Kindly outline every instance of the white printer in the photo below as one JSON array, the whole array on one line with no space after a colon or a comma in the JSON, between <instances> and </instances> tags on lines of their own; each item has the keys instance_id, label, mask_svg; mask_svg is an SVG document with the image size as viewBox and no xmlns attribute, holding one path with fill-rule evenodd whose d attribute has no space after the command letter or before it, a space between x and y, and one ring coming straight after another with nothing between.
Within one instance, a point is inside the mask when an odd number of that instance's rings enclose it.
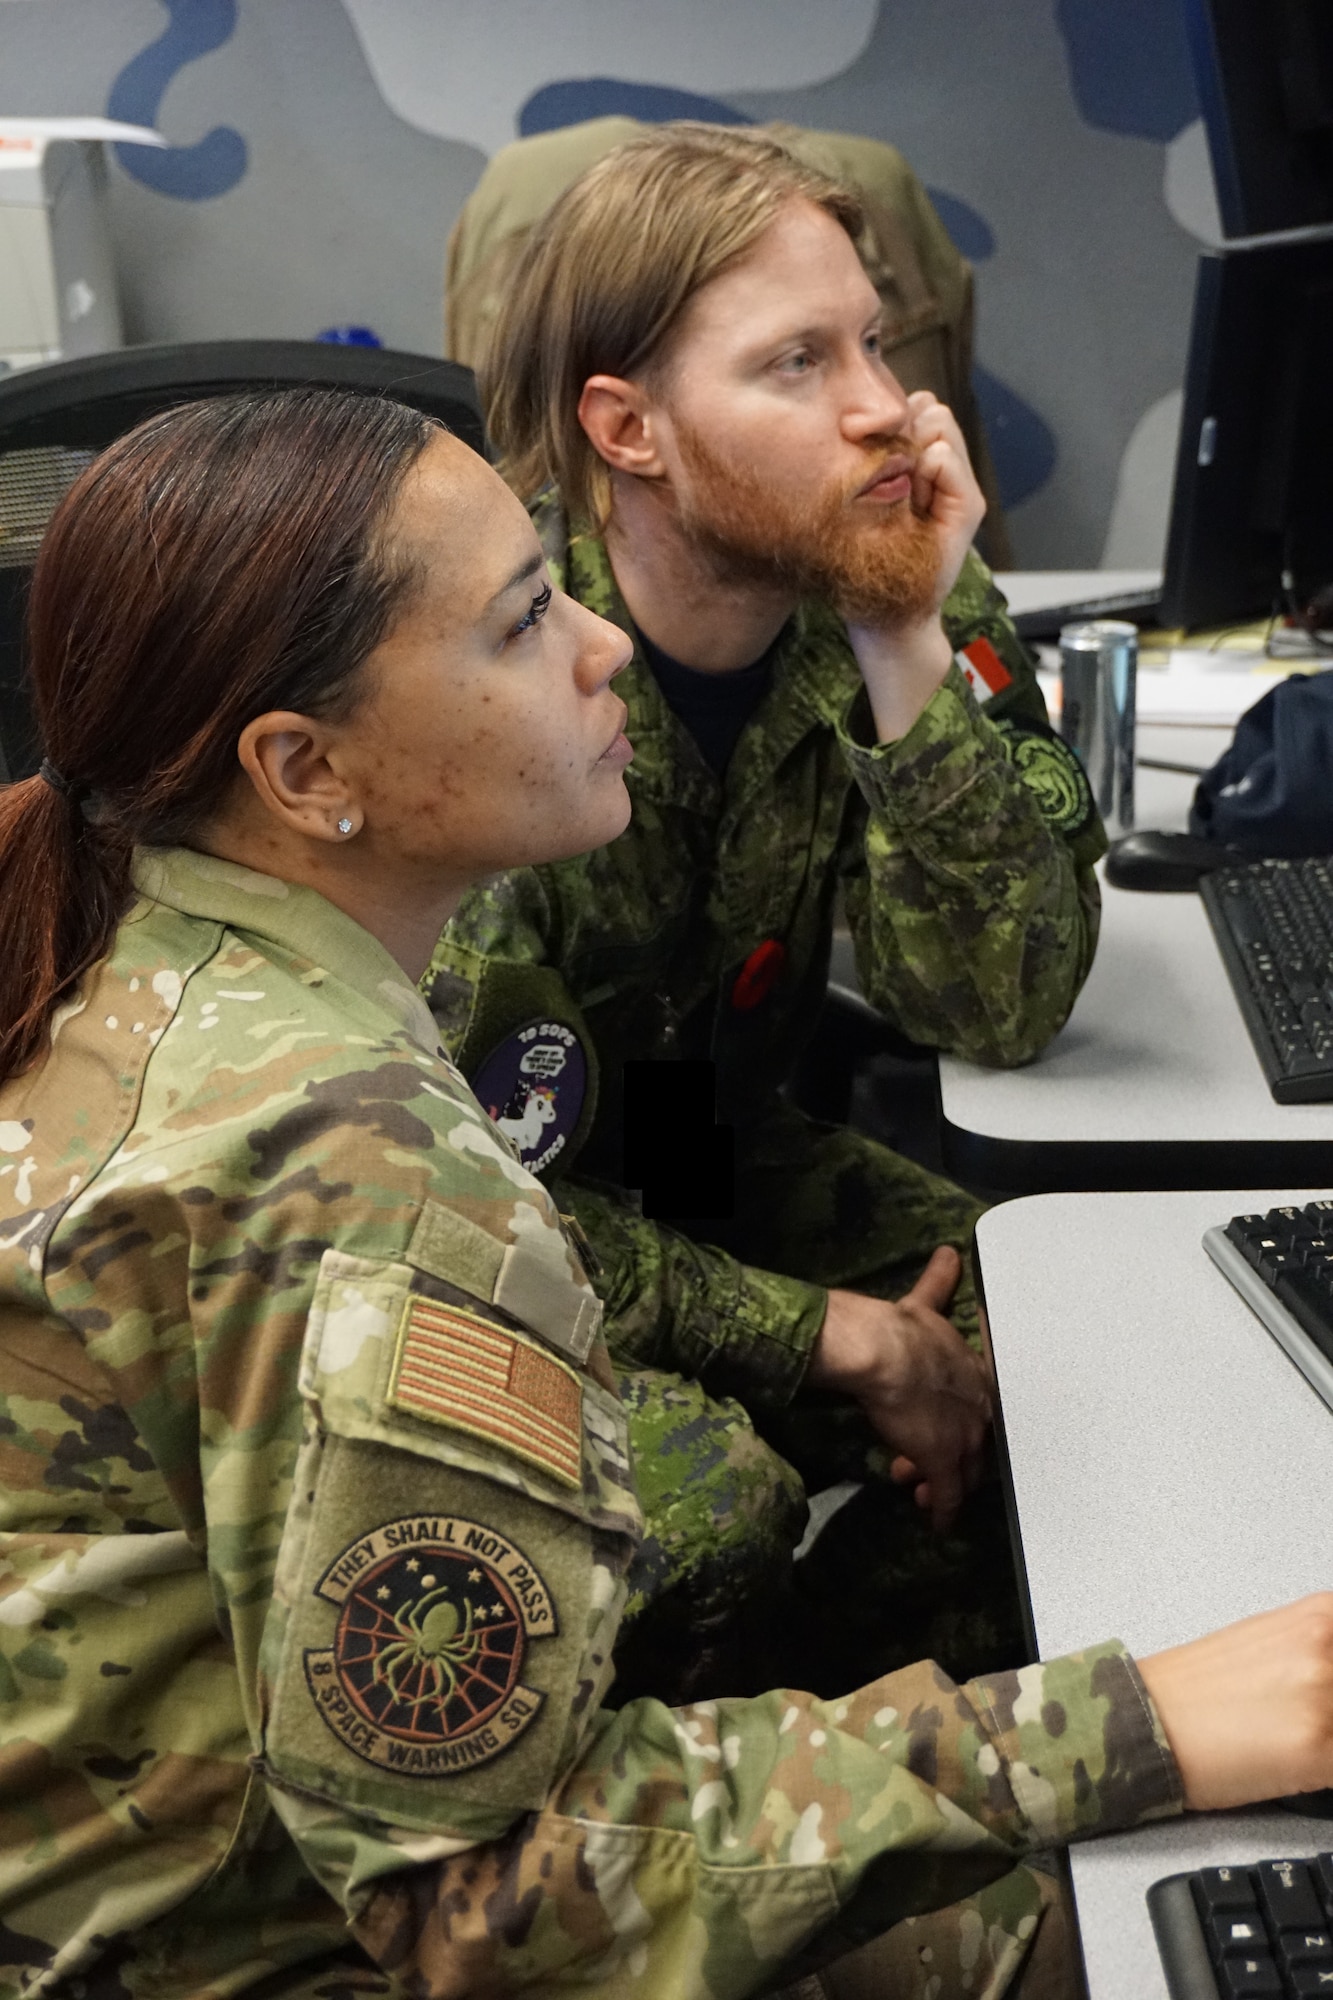
<instances>
[{"instance_id":1,"label":"white printer","mask_svg":"<svg viewBox=\"0 0 1333 2000\"><path fill-rule=\"evenodd\" d=\"M120 347L123 338L107 209L105 141L115 140L159 146L167 143L154 131L98 118L0 119L0 373Z\"/></svg>"}]
</instances>

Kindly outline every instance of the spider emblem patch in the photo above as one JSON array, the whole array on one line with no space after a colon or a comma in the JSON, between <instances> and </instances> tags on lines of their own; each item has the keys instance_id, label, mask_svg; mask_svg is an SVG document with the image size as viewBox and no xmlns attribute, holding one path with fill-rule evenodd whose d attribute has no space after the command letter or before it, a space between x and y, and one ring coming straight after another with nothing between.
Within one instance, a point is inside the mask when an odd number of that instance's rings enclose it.
<instances>
[{"instance_id":1,"label":"spider emblem patch","mask_svg":"<svg viewBox=\"0 0 1333 2000\"><path fill-rule=\"evenodd\" d=\"M505 1752L537 1718L546 1697L520 1681L529 1638L557 1633L555 1610L540 1574L513 1543L484 1525L457 1517L413 1516L383 1525L344 1549L320 1578L314 1593L339 1609L331 1647L306 1649L304 1661L308 1686L322 1719L347 1748L366 1761L398 1775L437 1777L475 1767Z\"/></svg>"}]
</instances>

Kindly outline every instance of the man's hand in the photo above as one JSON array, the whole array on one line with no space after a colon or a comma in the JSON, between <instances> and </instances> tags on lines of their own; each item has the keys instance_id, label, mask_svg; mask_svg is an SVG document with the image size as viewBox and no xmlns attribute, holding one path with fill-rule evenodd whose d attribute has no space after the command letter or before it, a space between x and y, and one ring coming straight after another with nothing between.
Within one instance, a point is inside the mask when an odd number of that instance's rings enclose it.
<instances>
[{"instance_id":1,"label":"man's hand","mask_svg":"<svg viewBox=\"0 0 1333 2000\"><path fill-rule=\"evenodd\" d=\"M908 396L910 418L907 433L919 454L913 475L912 504L916 512L932 524L939 544L940 562L933 608L937 614L956 583L964 559L985 514L986 503L972 469L962 433L951 411L928 390L919 390Z\"/></svg>"},{"instance_id":2,"label":"man's hand","mask_svg":"<svg viewBox=\"0 0 1333 2000\"><path fill-rule=\"evenodd\" d=\"M991 1415L991 1384L984 1366L944 1315L958 1283L962 1264L955 1249L937 1248L915 1286L895 1303L844 1291L831 1291L825 1321L812 1355L807 1380L813 1386L839 1389L859 1401L872 1424L897 1454L890 1475L901 1483L914 1482L917 1503L930 1511L934 1527L945 1530L980 1473L982 1447Z\"/></svg>"},{"instance_id":3,"label":"man's hand","mask_svg":"<svg viewBox=\"0 0 1333 2000\"><path fill-rule=\"evenodd\" d=\"M985 513L985 501L971 468L962 434L950 410L924 389L908 397L910 415L906 433L919 452L913 472L912 506L936 535L939 559L931 610L921 623L884 630L848 621L849 638L868 691L880 741L895 741L905 735L948 673L954 652L938 615L957 579L965 556Z\"/></svg>"},{"instance_id":4,"label":"man's hand","mask_svg":"<svg viewBox=\"0 0 1333 2000\"><path fill-rule=\"evenodd\" d=\"M1222 1809L1297 1792L1333 1786L1333 1593L1319 1593L1275 1611L1243 1620L1204 1638L1138 1661L1139 1671L1156 1706L1182 1774L1186 1806L1198 1810Z\"/></svg>"}]
</instances>

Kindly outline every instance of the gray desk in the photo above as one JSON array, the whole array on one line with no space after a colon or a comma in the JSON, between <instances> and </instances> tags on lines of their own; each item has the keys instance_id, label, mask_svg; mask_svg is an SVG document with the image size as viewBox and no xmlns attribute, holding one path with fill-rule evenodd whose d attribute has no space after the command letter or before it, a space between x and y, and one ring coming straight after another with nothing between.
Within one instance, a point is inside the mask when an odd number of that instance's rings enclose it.
<instances>
[{"instance_id":1,"label":"gray desk","mask_svg":"<svg viewBox=\"0 0 1333 2000\"><path fill-rule=\"evenodd\" d=\"M1333 1179L1333 1105L1278 1106L1272 1100L1198 896L1133 893L1104 886L1102 932L1093 968L1065 1029L1032 1064L1014 1071L985 1070L944 1056L939 1063L945 1165L957 1176L986 1187L1010 1189L1254 1185ZM1143 824L1183 824L1193 780L1146 772L1139 817ZM1180 745L1180 761L1204 762L1197 740L1218 732L1157 729L1150 736L1155 755Z\"/></svg>"},{"instance_id":2,"label":"gray desk","mask_svg":"<svg viewBox=\"0 0 1333 2000\"><path fill-rule=\"evenodd\" d=\"M1327 1524L1333 1516L1333 1413L1326 1408L1204 1254L1203 1229L1232 1215L1324 1191L1234 1192L1044 1196L1005 1204L980 1219L977 1250L995 1354L1014 1496L1040 1653L1050 1657L1114 1635L1143 1656L1333 1583ZM1270 1810L1194 1817L1086 1843L1070 1853L1091 2000L1167 2000L1143 1893L1161 1875L1212 1863L1306 1854L1333 1847L1333 1823Z\"/></svg>"}]
</instances>

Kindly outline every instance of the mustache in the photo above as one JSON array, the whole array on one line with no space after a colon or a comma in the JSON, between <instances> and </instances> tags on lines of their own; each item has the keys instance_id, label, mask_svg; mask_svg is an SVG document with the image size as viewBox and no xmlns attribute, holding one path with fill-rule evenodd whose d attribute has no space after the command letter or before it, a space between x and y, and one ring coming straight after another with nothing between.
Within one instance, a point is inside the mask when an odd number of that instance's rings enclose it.
<instances>
[{"instance_id":1,"label":"mustache","mask_svg":"<svg viewBox=\"0 0 1333 2000\"><path fill-rule=\"evenodd\" d=\"M695 487L682 521L689 539L719 579L731 583L779 586L802 596L822 597L854 622L889 626L920 617L930 606L941 557L929 518L911 504L871 510L852 504L878 478L914 469L921 455L914 443L903 436L875 435L859 441L856 471L804 492L775 490L755 472L719 457L700 434L682 428L680 444Z\"/></svg>"},{"instance_id":2,"label":"mustache","mask_svg":"<svg viewBox=\"0 0 1333 2000\"><path fill-rule=\"evenodd\" d=\"M844 496L847 502L854 500L883 478L914 474L921 454L917 445L905 436L893 438L882 438L863 441L861 451L864 470L847 481Z\"/></svg>"}]
</instances>

